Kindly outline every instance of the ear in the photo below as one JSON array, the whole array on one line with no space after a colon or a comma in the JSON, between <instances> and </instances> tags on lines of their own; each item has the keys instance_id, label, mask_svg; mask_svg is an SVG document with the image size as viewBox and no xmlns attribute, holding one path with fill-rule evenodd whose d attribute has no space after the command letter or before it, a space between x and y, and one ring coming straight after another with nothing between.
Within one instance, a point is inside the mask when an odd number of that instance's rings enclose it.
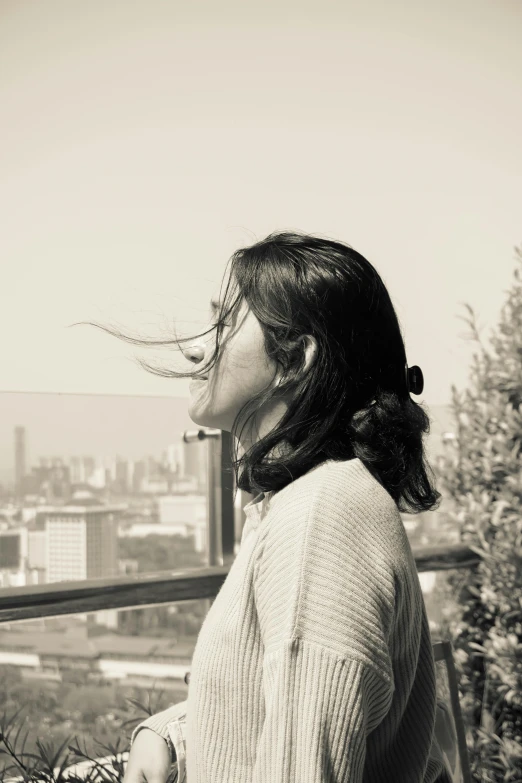
<instances>
[{"instance_id":1,"label":"ear","mask_svg":"<svg viewBox=\"0 0 522 783\"><path fill-rule=\"evenodd\" d=\"M299 337L299 341L304 345L304 365L301 370L301 374L306 375L313 365L317 358L318 350L318 346L316 338L311 335L307 334ZM276 372L274 386L276 387L280 385L281 381Z\"/></svg>"},{"instance_id":2,"label":"ear","mask_svg":"<svg viewBox=\"0 0 522 783\"><path fill-rule=\"evenodd\" d=\"M304 374L307 374L317 359L318 351L318 346L316 338L313 335L307 334L300 338L304 345L304 365L303 370Z\"/></svg>"}]
</instances>

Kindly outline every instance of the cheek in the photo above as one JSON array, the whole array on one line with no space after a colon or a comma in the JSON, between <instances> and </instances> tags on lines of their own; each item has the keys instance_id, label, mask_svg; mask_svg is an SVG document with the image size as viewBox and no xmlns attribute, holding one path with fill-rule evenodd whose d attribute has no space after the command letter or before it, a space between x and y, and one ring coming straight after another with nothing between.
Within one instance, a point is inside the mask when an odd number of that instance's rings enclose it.
<instances>
[{"instance_id":1,"label":"cheek","mask_svg":"<svg viewBox=\"0 0 522 783\"><path fill-rule=\"evenodd\" d=\"M220 368L220 372L216 375L198 391L197 397L193 398L193 404L206 410L210 413L217 415L227 412L237 413L243 406L257 394L269 385L273 377L273 373L263 364L259 365L252 362L248 365L233 362Z\"/></svg>"}]
</instances>

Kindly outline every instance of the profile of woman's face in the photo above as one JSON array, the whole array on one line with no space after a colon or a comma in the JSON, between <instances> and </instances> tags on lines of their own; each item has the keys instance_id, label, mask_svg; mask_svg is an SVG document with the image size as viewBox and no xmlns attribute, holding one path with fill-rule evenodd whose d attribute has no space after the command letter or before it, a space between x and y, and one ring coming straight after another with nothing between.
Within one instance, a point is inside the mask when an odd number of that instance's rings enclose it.
<instances>
[{"instance_id":1,"label":"profile of woman's face","mask_svg":"<svg viewBox=\"0 0 522 783\"><path fill-rule=\"evenodd\" d=\"M190 418L198 425L232 432L233 422L242 407L258 393L275 382L276 372L276 364L266 354L263 334L260 323L243 299L240 309L223 330L218 357L214 366L208 370L208 380L192 379L190 386L190 399L188 411ZM213 351L216 333L212 332L187 349L186 356L196 364L195 371L205 366ZM263 419L271 418L278 406L280 416L283 412L279 403L271 403L270 412L266 411L260 412Z\"/></svg>"}]
</instances>

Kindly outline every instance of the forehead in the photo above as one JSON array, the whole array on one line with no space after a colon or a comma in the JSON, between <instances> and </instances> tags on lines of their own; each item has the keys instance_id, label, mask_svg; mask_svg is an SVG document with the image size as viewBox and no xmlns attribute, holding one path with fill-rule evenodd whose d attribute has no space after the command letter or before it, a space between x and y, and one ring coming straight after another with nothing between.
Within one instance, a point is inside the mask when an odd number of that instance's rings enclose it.
<instances>
[{"instance_id":1,"label":"forehead","mask_svg":"<svg viewBox=\"0 0 522 783\"><path fill-rule=\"evenodd\" d=\"M211 297L209 304L212 314L214 314L221 310L223 306L223 302L217 294ZM239 305L239 311L243 311L246 307L246 302L243 297ZM237 313L237 307L236 310Z\"/></svg>"}]
</instances>

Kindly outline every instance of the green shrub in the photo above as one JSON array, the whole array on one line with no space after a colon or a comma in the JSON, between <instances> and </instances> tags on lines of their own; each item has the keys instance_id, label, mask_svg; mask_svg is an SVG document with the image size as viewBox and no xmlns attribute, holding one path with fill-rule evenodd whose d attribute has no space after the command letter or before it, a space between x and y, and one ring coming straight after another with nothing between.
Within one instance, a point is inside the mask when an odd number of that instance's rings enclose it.
<instances>
[{"instance_id":1,"label":"green shrub","mask_svg":"<svg viewBox=\"0 0 522 783\"><path fill-rule=\"evenodd\" d=\"M467 306L471 337L478 346L471 365L469 387L461 394L452 386L452 407L455 423L455 439L447 442L446 449L436 468L441 489L453 502L452 520L458 525L461 541L483 556L478 568L453 574L448 581L460 608L458 615L449 623L460 671L464 711L468 725L472 767L475 780L491 783L522 781L522 370L522 289L521 268L517 267L496 329L490 338L491 347L487 349L481 340L472 308ZM517 263L522 262L522 249L516 249Z\"/></svg>"},{"instance_id":2,"label":"green shrub","mask_svg":"<svg viewBox=\"0 0 522 783\"><path fill-rule=\"evenodd\" d=\"M94 743L98 751L93 755L89 754L81 740L73 736L67 736L62 741L36 739L36 750L26 750L30 729L23 715L23 708L9 714L5 712L0 720L0 783L16 782L33 783L108 783L121 783L124 777L125 765L130 745L130 735L133 728L147 716L157 711L153 703L161 700L161 694L150 695L146 707L133 699L126 699L129 713L137 711L142 713L133 715L121 723L121 734L115 743L103 743L95 738ZM178 780L175 764L166 783L174 783Z\"/></svg>"}]
</instances>

